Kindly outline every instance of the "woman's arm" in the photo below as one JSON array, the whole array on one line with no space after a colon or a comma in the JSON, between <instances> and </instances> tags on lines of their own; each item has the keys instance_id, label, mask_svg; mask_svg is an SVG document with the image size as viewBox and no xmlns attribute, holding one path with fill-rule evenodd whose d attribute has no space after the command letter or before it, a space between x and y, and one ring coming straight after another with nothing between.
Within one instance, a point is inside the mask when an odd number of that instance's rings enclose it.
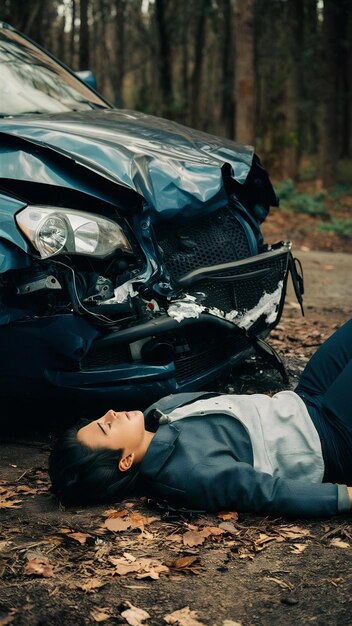
<instances>
[{"instance_id":1,"label":"woman's arm","mask_svg":"<svg viewBox=\"0 0 352 626\"><path fill-rule=\"evenodd\" d=\"M293 517L316 517L331 516L340 513L347 513L351 510L352 502L352 487L328 483L309 483L302 481L274 477L268 474L257 470L245 463L230 461L224 458L224 462L203 463L196 465L188 475L187 486L187 492L188 506L214 511L233 507L239 511L276 515L285 515Z\"/></svg>"}]
</instances>

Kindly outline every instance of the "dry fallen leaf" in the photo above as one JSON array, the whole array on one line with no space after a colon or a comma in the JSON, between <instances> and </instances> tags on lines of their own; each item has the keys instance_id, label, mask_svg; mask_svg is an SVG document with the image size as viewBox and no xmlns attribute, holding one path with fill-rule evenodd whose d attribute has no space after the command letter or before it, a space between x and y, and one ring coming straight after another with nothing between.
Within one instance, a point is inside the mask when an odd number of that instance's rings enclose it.
<instances>
[{"instance_id":1,"label":"dry fallen leaf","mask_svg":"<svg viewBox=\"0 0 352 626\"><path fill-rule=\"evenodd\" d=\"M296 543L291 546L290 545L290 549L291 553L295 554L299 554L305 550L307 548L308 544L306 543L298 544Z\"/></svg>"},{"instance_id":2,"label":"dry fallen leaf","mask_svg":"<svg viewBox=\"0 0 352 626\"><path fill-rule=\"evenodd\" d=\"M164 621L169 624L173 624L176 626L205 626L205 624L197 619L197 615L196 611L191 611L188 606L183 608L175 611L165 616L164 617Z\"/></svg>"},{"instance_id":3,"label":"dry fallen leaf","mask_svg":"<svg viewBox=\"0 0 352 626\"><path fill-rule=\"evenodd\" d=\"M26 485L18 485L16 488L16 492L19 493L32 494L36 494L38 490L37 488L32 488Z\"/></svg>"},{"instance_id":4,"label":"dry fallen leaf","mask_svg":"<svg viewBox=\"0 0 352 626\"><path fill-rule=\"evenodd\" d=\"M276 530L280 535L286 539L298 539L302 537L304 537L311 536L310 531L307 529L291 525L293 526L280 526L276 528Z\"/></svg>"},{"instance_id":5,"label":"dry fallen leaf","mask_svg":"<svg viewBox=\"0 0 352 626\"><path fill-rule=\"evenodd\" d=\"M47 557L38 557L28 560L24 568L24 575L33 575L42 576L46 578L53 576L53 570L51 566Z\"/></svg>"},{"instance_id":6,"label":"dry fallen leaf","mask_svg":"<svg viewBox=\"0 0 352 626\"><path fill-rule=\"evenodd\" d=\"M138 559L133 554L126 552L124 552L122 556L130 562L134 562Z\"/></svg>"},{"instance_id":7,"label":"dry fallen leaf","mask_svg":"<svg viewBox=\"0 0 352 626\"><path fill-rule=\"evenodd\" d=\"M115 515L115 512L112 512L107 518L104 523L104 526L109 530L113 532L121 532L131 527L134 528L139 528L143 533L145 525L149 525L155 521L159 521L161 519L155 516L153 517L148 517L143 515L139 513L132 513L128 515L128 513L126 510L126 515Z\"/></svg>"},{"instance_id":8,"label":"dry fallen leaf","mask_svg":"<svg viewBox=\"0 0 352 626\"><path fill-rule=\"evenodd\" d=\"M222 624L222 626L242 626L242 623L236 621L230 620L224 620Z\"/></svg>"},{"instance_id":9,"label":"dry fallen leaf","mask_svg":"<svg viewBox=\"0 0 352 626\"><path fill-rule=\"evenodd\" d=\"M215 536L219 536L225 533L224 529L220 528L217 526L206 526L202 529L201 533L204 537Z\"/></svg>"},{"instance_id":10,"label":"dry fallen leaf","mask_svg":"<svg viewBox=\"0 0 352 626\"><path fill-rule=\"evenodd\" d=\"M331 546L336 547L346 549L350 547L350 544L347 542L343 541L338 538L334 538L330 541L330 545L333 545Z\"/></svg>"},{"instance_id":11,"label":"dry fallen leaf","mask_svg":"<svg viewBox=\"0 0 352 626\"><path fill-rule=\"evenodd\" d=\"M192 530L185 532L183 535L182 540L184 544L191 547L203 544L205 540L205 537L201 532L193 530Z\"/></svg>"},{"instance_id":12,"label":"dry fallen leaf","mask_svg":"<svg viewBox=\"0 0 352 626\"><path fill-rule=\"evenodd\" d=\"M89 578L86 582L78 583L75 585L79 588L88 593L94 593L100 588L107 584L100 579L95 577L91 577L93 578Z\"/></svg>"},{"instance_id":13,"label":"dry fallen leaf","mask_svg":"<svg viewBox=\"0 0 352 626\"><path fill-rule=\"evenodd\" d=\"M139 567L127 562L123 562L121 558L121 563L117 563L118 559L115 559L115 569L114 573L120 576L124 576L131 573L135 573L139 571Z\"/></svg>"},{"instance_id":14,"label":"dry fallen leaf","mask_svg":"<svg viewBox=\"0 0 352 626\"><path fill-rule=\"evenodd\" d=\"M90 538L92 538L92 535L86 533L76 532L71 532L67 534L67 536L81 544L85 544L87 539Z\"/></svg>"},{"instance_id":15,"label":"dry fallen leaf","mask_svg":"<svg viewBox=\"0 0 352 626\"><path fill-rule=\"evenodd\" d=\"M200 559L196 556L186 556L184 557L180 557L172 561L165 563L169 568L174 569L181 572L191 572L195 574L200 574Z\"/></svg>"},{"instance_id":16,"label":"dry fallen leaf","mask_svg":"<svg viewBox=\"0 0 352 626\"><path fill-rule=\"evenodd\" d=\"M139 513L132 513L129 517L130 522L132 527L137 528L141 528L139 529L143 530L145 525L149 525L155 521L159 521L160 519L161 518L155 516L153 517L148 517L143 515Z\"/></svg>"},{"instance_id":17,"label":"dry fallen leaf","mask_svg":"<svg viewBox=\"0 0 352 626\"><path fill-rule=\"evenodd\" d=\"M200 530L189 530L183 534L182 538L183 544L192 547L203 544L206 539L211 536L218 536L225 533L225 530L216 526L207 526Z\"/></svg>"},{"instance_id":18,"label":"dry fallen leaf","mask_svg":"<svg viewBox=\"0 0 352 626\"><path fill-rule=\"evenodd\" d=\"M145 621L151 616L144 610L134 606L129 602L125 602L129 607L129 608L121 612L121 616L125 619L129 626L144 626Z\"/></svg>"},{"instance_id":19,"label":"dry fallen leaf","mask_svg":"<svg viewBox=\"0 0 352 626\"><path fill-rule=\"evenodd\" d=\"M22 504L22 500L18 499L10 499L12 498L16 495L16 491L8 491L0 495L0 509L15 508L15 509L20 508Z\"/></svg>"},{"instance_id":20,"label":"dry fallen leaf","mask_svg":"<svg viewBox=\"0 0 352 626\"><path fill-rule=\"evenodd\" d=\"M254 547L256 552L262 551L264 548L268 547L268 544L274 541L276 542L277 541L277 537L264 534L265 533L260 533L258 538L254 543Z\"/></svg>"},{"instance_id":21,"label":"dry fallen leaf","mask_svg":"<svg viewBox=\"0 0 352 626\"><path fill-rule=\"evenodd\" d=\"M169 572L169 568L162 564L158 564L160 565L155 565L146 569L146 571L139 572L136 576L137 579L142 579L147 578L158 579L160 574L161 573L165 573Z\"/></svg>"},{"instance_id":22,"label":"dry fallen leaf","mask_svg":"<svg viewBox=\"0 0 352 626\"><path fill-rule=\"evenodd\" d=\"M235 534L239 534L239 531L232 522L228 521L226 521L219 524L219 528L220 528L226 532L228 533Z\"/></svg>"},{"instance_id":23,"label":"dry fallen leaf","mask_svg":"<svg viewBox=\"0 0 352 626\"><path fill-rule=\"evenodd\" d=\"M130 573L135 574L135 577L140 579L149 577L153 579L158 579L160 574L161 573L165 573L169 571L168 567L155 559L141 558L139 559L135 558L131 563L130 555L125 555L122 557L110 557L109 560L115 567L114 573L120 576L124 576Z\"/></svg>"},{"instance_id":24,"label":"dry fallen leaf","mask_svg":"<svg viewBox=\"0 0 352 626\"><path fill-rule=\"evenodd\" d=\"M108 509L103 514L104 517L111 518L116 518L123 517L129 514L127 509L120 510Z\"/></svg>"},{"instance_id":25,"label":"dry fallen leaf","mask_svg":"<svg viewBox=\"0 0 352 626\"><path fill-rule=\"evenodd\" d=\"M111 617L111 613L105 612L108 610L104 608L102 609L95 607L90 612L90 616L94 621L99 623L105 621Z\"/></svg>"},{"instance_id":26,"label":"dry fallen leaf","mask_svg":"<svg viewBox=\"0 0 352 626\"><path fill-rule=\"evenodd\" d=\"M104 526L109 530L113 532L122 532L130 528L131 524L129 520L123 519L121 517L118 517L114 518L107 518L104 523Z\"/></svg>"},{"instance_id":27,"label":"dry fallen leaf","mask_svg":"<svg viewBox=\"0 0 352 626\"><path fill-rule=\"evenodd\" d=\"M232 520L234 521L238 520L238 516L239 517L237 512L229 511L222 511L217 514L217 517L223 520L224 521L228 521Z\"/></svg>"}]
</instances>

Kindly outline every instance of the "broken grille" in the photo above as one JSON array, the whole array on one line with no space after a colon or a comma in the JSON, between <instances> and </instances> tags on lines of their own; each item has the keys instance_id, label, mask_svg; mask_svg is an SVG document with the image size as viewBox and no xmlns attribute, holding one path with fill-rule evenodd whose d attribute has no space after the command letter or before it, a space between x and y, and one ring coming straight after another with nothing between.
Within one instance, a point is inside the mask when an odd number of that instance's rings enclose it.
<instances>
[{"instance_id":1,"label":"broken grille","mask_svg":"<svg viewBox=\"0 0 352 626\"><path fill-rule=\"evenodd\" d=\"M213 214L184 223L180 226L175 226L168 223L155 226L156 235L159 244L163 251L163 259L172 279L176 280L195 269L212 266L218 264L245 258L251 255L250 245L244 227L229 207L225 207Z\"/></svg>"},{"instance_id":2,"label":"broken grille","mask_svg":"<svg viewBox=\"0 0 352 626\"><path fill-rule=\"evenodd\" d=\"M235 310L242 313L255 307L265 293L269 294L274 293L281 281L285 281L288 261L287 251L282 254L273 258L265 259L253 257L244 265L225 272L220 272L196 282L185 290L192 295L206 294L201 303L210 308L215 307L222 310L225 314Z\"/></svg>"}]
</instances>

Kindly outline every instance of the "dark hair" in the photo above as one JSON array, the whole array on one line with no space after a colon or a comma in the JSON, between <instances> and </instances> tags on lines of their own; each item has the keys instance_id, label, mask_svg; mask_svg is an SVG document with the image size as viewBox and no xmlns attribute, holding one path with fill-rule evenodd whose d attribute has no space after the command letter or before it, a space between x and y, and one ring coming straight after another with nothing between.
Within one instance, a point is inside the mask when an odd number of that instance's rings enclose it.
<instances>
[{"instance_id":1,"label":"dark hair","mask_svg":"<svg viewBox=\"0 0 352 626\"><path fill-rule=\"evenodd\" d=\"M115 450L105 449L93 450L80 443L77 438L77 433L80 428L89 422L89 420L81 420L76 425L66 430L54 445L49 458L49 473L52 484L52 490L64 505L100 504L120 500L127 495L131 495L136 485L139 472L139 465L133 466L126 472L120 472L118 465L123 450Z\"/></svg>"}]
</instances>

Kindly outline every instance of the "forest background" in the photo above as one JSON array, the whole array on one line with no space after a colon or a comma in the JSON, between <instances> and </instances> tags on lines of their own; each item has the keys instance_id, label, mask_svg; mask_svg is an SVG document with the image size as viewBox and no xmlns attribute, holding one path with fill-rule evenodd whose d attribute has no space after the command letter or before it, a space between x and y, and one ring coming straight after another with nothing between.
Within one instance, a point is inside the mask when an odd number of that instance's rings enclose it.
<instances>
[{"instance_id":1,"label":"forest background","mask_svg":"<svg viewBox=\"0 0 352 626\"><path fill-rule=\"evenodd\" d=\"M272 210L263 227L266 242L290 238L306 270L305 318L298 317L297 303L289 294L281 323L271 335L270 342L284 357L293 388L310 354L351 315L352 233L352 0L0 0L0 19L7 21L47 48L75 70L92 69L97 79L98 90L117 106L169 117L179 122L254 145L275 184L282 205ZM12 406L9 419L2 419L0 454L1 561L0 566L0 626L85 626L92 623L127 624L127 615L151 626L168 623L228 626L236 624L264 626L310 624L336 626L351 624L351 579L352 529L350 516L316 521L273 519L230 512L192 517L178 516L142 500L117 504L118 510L61 508L48 493L47 461L55 429L61 427L65 414L53 424L53 404L46 406L47 416L39 431L33 417L37 410L17 407L15 420ZM284 388L276 372L251 359L218 388L231 393L274 392Z\"/></svg>"},{"instance_id":2,"label":"forest background","mask_svg":"<svg viewBox=\"0 0 352 626\"><path fill-rule=\"evenodd\" d=\"M277 186L288 222L298 223L297 214L313 219L317 239L325 242L330 234L348 252L352 230L352 0L0 0L0 19L8 22L38 42L75 70L91 69L96 77L98 90L115 106L163 116L208 132L232 138L239 142L253 145ZM333 244L322 244L323 249L331 249Z\"/></svg>"}]
</instances>

